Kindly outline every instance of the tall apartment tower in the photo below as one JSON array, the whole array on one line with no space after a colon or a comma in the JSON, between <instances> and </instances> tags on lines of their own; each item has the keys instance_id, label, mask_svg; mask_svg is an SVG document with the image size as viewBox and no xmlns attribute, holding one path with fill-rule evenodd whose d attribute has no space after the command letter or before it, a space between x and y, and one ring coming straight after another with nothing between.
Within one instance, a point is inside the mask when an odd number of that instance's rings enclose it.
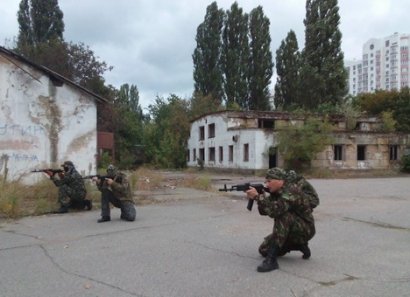
<instances>
[{"instance_id":1,"label":"tall apartment tower","mask_svg":"<svg viewBox=\"0 0 410 297\"><path fill-rule=\"evenodd\" d=\"M409 60L410 34L400 34L396 33L392 35L381 39L371 39L363 45L361 61L350 61L345 63L349 74L349 94L354 96L361 93L374 92L377 90L399 90L404 87L410 87L410 75L409 71L410 65Z\"/></svg>"},{"instance_id":2,"label":"tall apartment tower","mask_svg":"<svg viewBox=\"0 0 410 297\"><path fill-rule=\"evenodd\" d=\"M363 88L362 75L363 71L362 66L362 60L355 60L351 61L346 61L345 64L346 67L348 72L348 82L349 94L355 96L363 92Z\"/></svg>"}]
</instances>

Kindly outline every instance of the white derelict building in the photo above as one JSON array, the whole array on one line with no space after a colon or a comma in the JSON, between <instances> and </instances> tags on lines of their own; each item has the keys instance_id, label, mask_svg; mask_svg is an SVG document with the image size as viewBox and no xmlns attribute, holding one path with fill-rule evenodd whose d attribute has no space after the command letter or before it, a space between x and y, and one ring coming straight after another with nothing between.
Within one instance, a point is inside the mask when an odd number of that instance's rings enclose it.
<instances>
[{"instance_id":1,"label":"white derelict building","mask_svg":"<svg viewBox=\"0 0 410 297\"><path fill-rule=\"evenodd\" d=\"M201 162L205 168L211 168L237 170L261 170L284 165L284 161L277 149L278 144L277 135L278 131L289 125L304 125L305 117L283 112L231 111L221 111L204 115L192 121L189 140L188 139L187 166L192 167L198 166ZM333 126L332 136L334 140L333 144L326 147L323 152L317 154L315 159L311 163L312 167L334 169L382 169L397 168L401 156L408 153L410 142L410 134L404 134L383 132L382 123L378 118L357 118L355 127L348 129L347 120L342 116L335 116L330 119Z\"/></svg>"},{"instance_id":2,"label":"white derelict building","mask_svg":"<svg viewBox=\"0 0 410 297\"><path fill-rule=\"evenodd\" d=\"M45 178L42 174L31 174L31 169L50 168L61 169L60 164L67 160L73 161L77 169L84 174L89 174L95 172L97 167L97 103L107 103L106 100L47 68L36 64L0 46L0 176L5 180L20 180L26 183L33 183Z\"/></svg>"}]
</instances>

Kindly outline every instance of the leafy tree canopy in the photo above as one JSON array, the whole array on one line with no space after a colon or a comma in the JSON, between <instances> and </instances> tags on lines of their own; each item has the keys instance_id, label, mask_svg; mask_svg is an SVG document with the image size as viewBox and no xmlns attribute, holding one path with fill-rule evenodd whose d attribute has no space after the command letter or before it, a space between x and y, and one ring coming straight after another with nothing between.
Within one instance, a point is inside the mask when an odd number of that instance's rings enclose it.
<instances>
[{"instance_id":1,"label":"leafy tree canopy","mask_svg":"<svg viewBox=\"0 0 410 297\"><path fill-rule=\"evenodd\" d=\"M59 9L58 0L22 0L19 5L18 18L19 27L18 44L18 48L27 46L25 45L35 46L39 44L53 40L63 41L64 24L63 19L63 12Z\"/></svg>"},{"instance_id":2,"label":"leafy tree canopy","mask_svg":"<svg viewBox=\"0 0 410 297\"><path fill-rule=\"evenodd\" d=\"M310 166L311 160L315 158L316 154L323 151L327 145L332 144L331 131L331 126L327 120L323 121L322 119L310 117L305 120L304 126L295 126L291 125L278 132L278 149L285 161L285 167L303 169ZM296 138L299 141L295 141Z\"/></svg>"},{"instance_id":3,"label":"leafy tree canopy","mask_svg":"<svg viewBox=\"0 0 410 297\"><path fill-rule=\"evenodd\" d=\"M404 88L399 91L377 91L374 93L369 93L361 94L354 99L353 103L358 106L361 111L373 115L382 116L383 112L391 112L393 116L393 120L396 122L395 126L397 131L404 132L410 132L410 88Z\"/></svg>"},{"instance_id":4,"label":"leafy tree canopy","mask_svg":"<svg viewBox=\"0 0 410 297\"><path fill-rule=\"evenodd\" d=\"M157 97L155 104L149 106L150 115L152 116L152 120L146 126L145 134L146 154L150 162L154 165L165 168L182 168L186 166L187 140L189 136L190 127L189 116L189 106L188 102L172 94L167 100Z\"/></svg>"}]
</instances>

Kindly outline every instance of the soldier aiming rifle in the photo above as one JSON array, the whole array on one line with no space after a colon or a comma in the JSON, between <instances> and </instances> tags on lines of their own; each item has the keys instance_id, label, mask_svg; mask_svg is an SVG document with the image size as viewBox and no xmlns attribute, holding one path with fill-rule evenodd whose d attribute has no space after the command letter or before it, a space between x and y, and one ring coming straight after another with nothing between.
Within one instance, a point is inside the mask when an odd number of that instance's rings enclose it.
<instances>
[{"instance_id":1,"label":"soldier aiming rifle","mask_svg":"<svg viewBox=\"0 0 410 297\"><path fill-rule=\"evenodd\" d=\"M92 210L92 204L91 200L86 199L87 192L85 186L84 181L82 177L75 168L74 163L70 161L66 161L60 166L64 169L40 169L32 170L32 172L42 172L46 174L50 179L58 188L58 202L60 203L60 207L55 213L67 213L70 208L75 209L83 209Z\"/></svg>"}]
</instances>

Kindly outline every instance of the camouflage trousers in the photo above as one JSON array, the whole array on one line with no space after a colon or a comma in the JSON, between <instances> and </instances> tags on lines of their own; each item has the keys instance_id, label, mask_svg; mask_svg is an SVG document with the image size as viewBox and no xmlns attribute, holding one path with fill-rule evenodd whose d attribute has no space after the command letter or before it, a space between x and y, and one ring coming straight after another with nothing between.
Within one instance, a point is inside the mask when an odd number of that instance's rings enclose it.
<instances>
[{"instance_id":1,"label":"camouflage trousers","mask_svg":"<svg viewBox=\"0 0 410 297\"><path fill-rule=\"evenodd\" d=\"M86 208L85 207L84 201L86 196L86 192L82 191L77 191L66 185L63 185L59 187L58 194L58 201L62 207L69 208L82 209Z\"/></svg>"},{"instance_id":2,"label":"camouflage trousers","mask_svg":"<svg viewBox=\"0 0 410 297\"><path fill-rule=\"evenodd\" d=\"M115 195L109 190L103 190L101 196L101 216L104 217L110 217L110 203L114 206L121 209L121 219L129 221L134 221L136 216L136 212L135 205L131 201L125 200L121 200L115 197Z\"/></svg>"},{"instance_id":3,"label":"camouflage trousers","mask_svg":"<svg viewBox=\"0 0 410 297\"><path fill-rule=\"evenodd\" d=\"M264 238L264 240L260 246L259 251L262 255L266 255L268 250L273 244L280 248L287 246L297 245L302 244L306 244L315 234L315 227L314 223L307 222L298 216L294 214L290 213L286 213L278 218L274 220L273 232Z\"/></svg>"}]
</instances>

